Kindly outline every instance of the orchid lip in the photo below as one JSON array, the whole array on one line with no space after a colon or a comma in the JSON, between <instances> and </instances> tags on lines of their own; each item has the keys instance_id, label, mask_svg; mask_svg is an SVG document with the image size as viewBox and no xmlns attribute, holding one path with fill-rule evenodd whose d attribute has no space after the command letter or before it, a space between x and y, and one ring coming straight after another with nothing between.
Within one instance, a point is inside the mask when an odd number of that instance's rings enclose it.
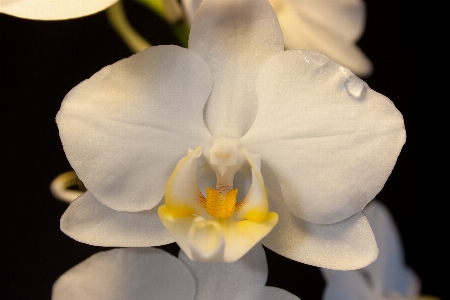
<instances>
[{"instance_id":1,"label":"orchid lip","mask_svg":"<svg viewBox=\"0 0 450 300\"><path fill-rule=\"evenodd\" d=\"M158 213L163 224L190 259L204 261L234 261L240 258L265 236L271 231L278 221L278 215L268 210L268 201L262 177L260 173L260 155L250 153L242 149L237 154L237 147L232 148L226 139L217 139L210 151L210 161L212 156L223 158L225 164L231 159L230 168L222 175L215 164L211 166L216 172L217 188L206 187L206 196L201 192L197 182L196 174L197 170L197 160L202 154L202 147L188 150L188 155L181 159L170 177L166 187L165 204L159 208ZM246 196L237 203L236 199L239 190L233 188L232 181L236 170L238 156L245 158L252 168L252 184Z\"/></svg>"}]
</instances>

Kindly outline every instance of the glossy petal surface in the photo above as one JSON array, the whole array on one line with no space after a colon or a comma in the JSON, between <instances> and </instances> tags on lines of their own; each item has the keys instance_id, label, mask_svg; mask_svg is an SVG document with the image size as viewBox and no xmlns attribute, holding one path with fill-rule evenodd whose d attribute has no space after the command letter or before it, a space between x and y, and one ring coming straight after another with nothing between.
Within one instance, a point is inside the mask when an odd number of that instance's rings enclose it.
<instances>
[{"instance_id":1,"label":"glossy petal surface","mask_svg":"<svg viewBox=\"0 0 450 300\"><path fill-rule=\"evenodd\" d=\"M2 0L0 3L0 12L22 18L42 20L59 20L76 18L96 13L105 9L116 2L118 0Z\"/></svg>"},{"instance_id":2,"label":"glossy petal surface","mask_svg":"<svg viewBox=\"0 0 450 300\"><path fill-rule=\"evenodd\" d=\"M202 3L196 13L190 34L189 49L199 53L208 64L212 72L214 80L214 87L205 109L205 123L214 136L235 137L242 136L250 127L255 117L258 104L255 89L257 75L263 63L271 56L284 50L282 35L275 13L268 2L264 1L242 0L211 0Z\"/></svg>"},{"instance_id":3,"label":"glossy petal surface","mask_svg":"<svg viewBox=\"0 0 450 300\"><path fill-rule=\"evenodd\" d=\"M101 203L88 191L71 203L61 218L61 230L70 237L78 241L88 244L97 246L118 247L144 247L162 245L174 242L172 237L162 224L157 213L158 206L150 210L138 212L128 212L116 211Z\"/></svg>"},{"instance_id":4,"label":"glossy petal surface","mask_svg":"<svg viewBox=\"0 0 450 300\"><path fill-rule=\"evenodd\" d=\"M203 109L212 86L212 77L207 65L198 55L191 51L177 46L152 47L103 69L71 90L65 98L57 117L57 121L63 146L70 163L89 191L102 203L116 210L127 211L138 211L151 209L158 204L163 196L166 183L178 160L185 155L186 150L208 142L210 135L203 121Z\"/></svg>"},{"instance_id":5,"label":"glossy petal surface","mask_svg":"<svg viewBox=\"0 0 450 300\"><path fill-rule=\"evenodd\" d=\"M373 233L368 222L363 213L358 213L351 217L345 220L335 224L324 225L309 223L293 215L288 209L281 198L274 193L271 189L267 188L267 191L272 210L278 213L279 217L279 221L276 227L262 240L262 244L277 253L293 260L316 266L325 267L330 269L347 270L352 270L366 266L375 260L378 254L378 250Z\"/></svg>"},{"instance_id":6,"label":"glossy petal surface","mask_svg":"<svg viewBox=\"0 0 450 300\"><path fill-rule=\"evenodd\" d=\"M261 154L261 158L274 172L280 184L285 202L296 216L313 223L328 224L341 221L360 211L380 191L391 172L405 140L405 132L402 115L388 98L370 89L367 84L344 68L320 54L304 50L291 50L273 57L265 64L260 73L257 85L258 102L258 113L252 128L241 140L243 147L249 151Z\"/></svg>"},{"instance_id":7,"label":"glossy petal surface","mask_svg":"<svg viewBox=\"0 0 450 300\"><path fill-rule=\"evenodd\" d=\"M248 288L254 288L263 287L266 282L268 274L268 268L265 254L262 245L258 244L238 261L231 263L208 263L191 261L182 250L179 254L179 259L188 267L195 279L197 292L195 300L223 300L236 299L237 295Z\"/></svg>"},{"instance_id":8,"label":"glossy petal surface","mask_svg":"<svg viewBox=\"0 0 450 300\"><path fill-rule=\"evenodd\" d=\"M169 299L180 300L189 300L194 299L195 291L195 284L194 279L184 264L171 255L161 250L152 248L128 248L126 249L114 249L109 251L97 253L63 274L54 284L53 289L52 300L122 300L126 299L139 300L165 300Z\"/></svg>"}]
</instances>

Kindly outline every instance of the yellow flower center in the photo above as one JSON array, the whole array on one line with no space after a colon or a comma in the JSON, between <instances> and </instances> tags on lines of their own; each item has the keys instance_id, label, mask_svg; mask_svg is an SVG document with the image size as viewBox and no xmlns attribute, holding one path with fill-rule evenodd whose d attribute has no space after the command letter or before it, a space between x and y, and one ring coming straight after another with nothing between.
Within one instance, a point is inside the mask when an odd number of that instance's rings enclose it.
<instances>
[{"instance_id":1,"label":"yellow flower center","mask_svg":"<svg viewBox=\"0 0 450 300\"><path fill-rule=\"evenodd\" d=\"M208 214L214 217L219 218L227 218L234 214L235 209L236 199L238 191L237 189L233 190L229 190L225 195L221 194L218 190L206 187L206 191L205 208Z\"/></svg>"},{"instance_id":2,"label":"yellow flower center","mask_svg":"<svg viewBox=\"0 0 450 300\"><path fill-rule=\"evenodd\" d=\"M248 161L252 171L252 183L245 197L236 204L236 198L239 190L233 188L233 180L235 174L242 164L238 158L231 162L218 160L216 165L210 163L211 168L216 172L216 189L206 186L206 196L200 189L197 182L197 160L202 156L202 147L198 146L195 150L189 149L187 155L180 160L166 184L165 203L158 208L159 217L164 226L171 234L180 247L191 260L231 262L238 260L271 231L278 221L278 214L269 211L267 195L260 169L260 156L243 150L239 153ZM225 151L211 151L213 158L226 158ZM220 167L226 167L221 172ZM208 176L205 172L202 176Z\"/></svg>"}]
</instances>

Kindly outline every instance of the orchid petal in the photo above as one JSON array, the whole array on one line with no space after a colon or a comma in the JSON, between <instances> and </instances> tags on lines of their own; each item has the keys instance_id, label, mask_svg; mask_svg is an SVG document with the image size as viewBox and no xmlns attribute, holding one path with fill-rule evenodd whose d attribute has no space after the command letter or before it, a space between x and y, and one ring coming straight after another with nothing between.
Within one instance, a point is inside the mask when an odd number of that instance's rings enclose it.
<instances>
[{"instance_id":1,"label":"orchid petal","mask_svg":"<svg viewBox=\"0 0 450 300\"><path fill-rule=\"evenodd\" d=\"M391 292L395 292L406 297L419 295L421 287L420 281L417 275L409 268L405 264L402 245L400 237L394 221L388 210L381 202L374 200L363 210L374 232L380 252L377 260L362 270L368 273L371 278L374 289L387 296Z\"/></svg>"},{"instance_id":2,"label":"orchid petal","mask_svg":"<svg viewBox=\"0 0 450 300\"><path fill-rule=\"evenodd\" d=\"M363 32L365 23L365 3L361 0L343 0L321 1L309 1L287 0L282 1L278 0L268 0L272 3L281 2L286 3L284 13L291 12L296 15L307 23L308 27L315 27L316 30L321 31L321 30L334 32L340 39L352 42L356 41L360 37ZM303 27L301 32L297 29L297 34L300 35L303 33ZM282 27L283 33L289 28ZM281 14L277 13L280 20Z\"/></svg>"},{"instance_id":3,"label":"orchid petal","mask_svg":"<svg viewBox=\"0 0 450 300\"><path fill-rule=\"evenodd\" d=\"M189 49L198 53L208 64L214 77L214 86L205 109L204 117L206 125L214 136L233 137L240 137L249 129L255 117L258 104L255 89L257 76L264 62L271 56L284 50L282 35L275 13L267 1L242 0L212 0L201 3L196 13L190 34Z\"/></svg>"},{"instance_id":4,"label":"orchid petal","mask_svg":"<svg viewBox=\"0 0 450 300\"><path fill-rule=\"evenodd\" d=\"M195 295L195 282L190 272L183 263L171 255L161 250L153 248L128 248L124 249L115 249L95 254L71 269L58 278L53 287L52 300L121 300L125 299L140 300L193 299Z\"/></svg>"},{"instance_id":5,"label":"orchid petal","mask_svg":"<svg viewBox=\"0 0 450 300\"><path fill-rule=\"evenodd\" d=\"M210 263L191 261L183 251L180 251L179 258L188 268L195 279L197 292L195 300L224 300L235 299L240 292L245 290L249 287L253 287L264 286L266 282L268 274L268 268L265 254L262 245L258 244L239 260L231 263Z\"/></svg>"},{"instance_id":6,"label":"orchid petal","mask_svg":"<svg viewBox=\"0 0 450 300\"><path fill-rule=\"evenodd\" d=\"M370 61L353 41L349 41L334 32L330 30L319 28L304 18L289 15L287 12L284 17L279 18L280 24L283 30L284 42L287 49L307 49L322 53L356 73L357 75L366 76L372 72L372 65ZM296 14L292 9L290 14Z\"/></svg>"},{"instance_id":7,"label":"orchid petal","mask_svg":"<svg viewBox=\"0 0 450 300\"><path fill-rule=\"evenodd\" d=\"M326 286L324 291L323 300L369 300L378 299L377 296L371 288L369 284L363 274L359 272L347 271L349 272L334 272L337 273L333 275L333 280L329 281Z\"/></svg>"},{"instance_id":8,"label":"orchid petal","mask_svg":"<svg viewBox=\"0 0 450 300\"><path fill-rule=\"evenodd\" d=\"M245 198L240 201L237 205L239 209L234 215L235 220L240 220L247 219L258 222L262 221L266 219L269 206L265 188L263 178L261 174L261 168L260 155L254 154L243 150L243 153L251 167L252 173L252 183L250 188Z\"/></svg>"},{"instance_id":9,"label":"orchid petal","mask_svg":"<svg viewBox=\"0 0 450 300\"><path fill-rule=\"evenodd\" d=\"M225 261L234 261L240 258L259 242L273 230L278 221L278 215L273 212L268 212L265 221L256 222L249 220L244 220L237 222L231 222L224 227L224 232L225 238L229 245L229 246L225 248Z\"/></svg>"},{"instance_id":10,"label":"orchid petal","mask_svg":"<svg viewBox=\"0 0 450 300\"><path fill-rule=\"evenodd\" d=\"M183 156L186 150L208 142L211 137L203 121L203 108L212 87L211 74L205 62L194 52L175 46L152 47L103 69L71 90L65 98L57 117L57 121L63 146L70 163L89 191L102 203L116 210L125 211L138 211L151 209L159 203L164 194L166 182L178 160Z\"/></svg>"},{"instance_id":11,"label":"orchid petal","mask_svg":"<svg viewBox=\"0 0 450 300\"><path fill-rule=\"evenodd\" d=\"M119 0L97 0L93 1L79 0L2 0L0 3L0 12L22 18L41 20L61 20L81 17L93 14L105 9Z\"/></svg>"},{"instance_id":12,"label":"orchid petal","mask_svg":"<svg viewBox=\"0 0 450 300\"><path fill-rule=\"evenodd\" d=\"M370 89L365 82L355 76L346 68L342 67L320 54L304 50L291 50L275 56L268 61L261 70L257 85L259 103L257 116L251 129L241 140L242 146L249 151L261 154L261 158L275 174L280 184L284 199L292 213L308 222L324 224L329 224L341 221L360 211L383 187L394 166L400 151L405 141L405 132L402 115L388 98Z\"/></svg>"},{"instance_id":13,"label":"orchid petal","mask_svg":"<svg viewBox=\"0 0 450 300\"><path fill-rule=\"evenodd\" d=\"M277 253L293 260L307 264L331 269L346 270L350 270L365 267L376 259L378 251L374 235L366 218L363 213L359 213L347 219L335 224L324 225L309 223L301 219L296 217L290 212L280 196L276 195L270 188L267 188L267 192L271 205L271 209L279 214L279 221L276 227L262 240L262 244Z\"/></svg>"},{"instance_id":14,"label":"orchid petal","mask_svg":"<svg viewBox=\"0 0 450 300\"><path fill-rule=\"evenodd\" d=\"M204 198L197 184L197 179L196 175L197 169L197 160L202 153L201 147L197 147L195 150L189 149L188 154L180 160L170 177L166 185L165 202L167 209L173 217L183 217L195 215L207 215L205 209L200 203Z\"/></svg>"},{"instance_id":15,"label":"orchid petal","mask_svg":"<svg viewBox=\"0 0 450 300\"><path fill-rule=\"evenodd\" d=\"M301 300L298 297L282 289L274 287L263 286L265 287L252 288L248 288L245 292L240 293L235 300Z\"/></svg>"},{"instance_id":16,"label":"orchid petal","mask_svg":"<svg viewBox=\"0 0 450 300\"><path fill-rule=\"evenodd\" d=\"M61 230L70 237L78 241L88 244L98 246L117 247L144 247L162 245L174 242L172 237L162 224L158 216L156 207L151 210L138 212L123 212L114 210L101 203L88 191L71 203L61 218Z\"/></svg>"}]
</instances>

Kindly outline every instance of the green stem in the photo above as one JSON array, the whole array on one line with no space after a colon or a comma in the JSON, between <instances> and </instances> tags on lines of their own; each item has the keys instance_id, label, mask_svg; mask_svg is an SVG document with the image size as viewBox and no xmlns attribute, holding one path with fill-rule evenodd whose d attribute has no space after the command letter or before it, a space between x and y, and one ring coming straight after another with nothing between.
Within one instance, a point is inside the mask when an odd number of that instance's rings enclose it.
<instances>
[{"instance_id":1,"label":"green stem","mask_svg":"<svg viewBox=\"0 0 450 300\"><path fill-rule=\"evenodd\" d=\"M168 24L172 32L182 47L187 47L189 38L190 26L184 21L183 16L183 12L181 7L177 0L135 0L146 7L152 11L156 14Z\"/></svg>"},{"instance_id":2,"label":"green stem","mask_svg":"<svg viewBox=\"0 0 450 300\"><path fill-rule=\"evenodd\" d=\"M164 7L162 1L158 0L135 0L143 5L148 8L159 16L160 18L165 19L166 19L165 16Z\"/></svg>"},{"instance_id":3,"label":"green stem","mask_svg":"<svg viewBox=\"0 0 450 300\"><path fill-rule=\"evenodd\" d=\"M190 29L189 25L184 21L171 25L170 27L173 33L177 39L180 45L181 46L187 48L188 44Z\"/></svg>"},{"instance_id":4,"label":"green stem","mask_svg":"<svg viewBox=\"0 0 450 300\"><path fill-rule=\"evenodd\" d=\"M122 1L120 0L113 5L109 7L106 11L107 16L111 25L122 39L131 51L135 53L139 52L147 48L153 46L135 30L128 21L126 14L124 10Z\"/></svg>"}]
</instances>

